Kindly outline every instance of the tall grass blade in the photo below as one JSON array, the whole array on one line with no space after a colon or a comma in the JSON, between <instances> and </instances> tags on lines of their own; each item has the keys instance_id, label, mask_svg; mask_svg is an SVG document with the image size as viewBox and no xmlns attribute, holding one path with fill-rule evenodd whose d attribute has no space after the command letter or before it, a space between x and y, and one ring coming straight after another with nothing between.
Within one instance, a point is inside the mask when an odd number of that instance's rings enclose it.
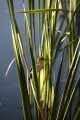
<instances>
[{"instance_id":1,"label":"tall grass blade","mask_svg":"<svg viewBox=\"0 0 80 120\"><path fill-rule=\"evenodd\" d=\"M21 52L20 44L19 43L19 39L22 38L18 35L20 35L19 31L15 17L13 10L14 11L13 1L11 0L7 0L8 7L10 16L11 29L12 35L13 46L15 55L16 62L18 74L20 87L21 94L22 100L23 111L24 115L24 119L27 120L25 119L30 119L31 120L32 118L30 106L28 94L26 83L26 80L23 67L22 60L22 56L20 50Z\"/></svg>"},{"instance_id":2,"label":"tall grass blade","mask_svg":"<svg viewBox=\"0 0 80 120\"><path fill-rule=\"evenodd\" d=\"M55 92L54 100L53 103L52 114L51 118L52 116L51 120L54 120L52 119L56 118L57 109L54 108L57 108L58 97L59 87L61 74L63 62L64 54L64 50L63 52L62 59L61 60L59 69L56 83L55 89L54 93Z\"/></svg>"},{"instance_id":3,"label":"tall grass blade","mask_svg":"<svg viewBox=\"0 0 80 120\"><path fill-rule=\"evenodd\" d=\"M64 91L62 95L59 107L57 116L56 120L60 120L62 115L63 115L63 111L62 111L64 106L63 105L65 102L65 98L67 97L64 97L68 94L66 94L68 86L70 83L70 81L69 81L71 77L72 70L73 70L76 59L78 52L80 43L80 39L79 39L75 52L73 58L70 68L70 69L66 82L67 80L66 85L64 89ZM60 113L60 111L61 111L61 112Z\"/></svg>"}]
</instances>

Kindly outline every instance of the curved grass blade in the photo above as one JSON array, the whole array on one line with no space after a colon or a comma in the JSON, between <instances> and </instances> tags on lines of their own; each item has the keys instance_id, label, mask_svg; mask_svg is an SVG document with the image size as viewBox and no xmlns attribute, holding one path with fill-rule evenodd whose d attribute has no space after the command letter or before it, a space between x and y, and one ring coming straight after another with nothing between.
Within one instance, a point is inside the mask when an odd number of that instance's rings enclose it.
<instances>
[{"instance_id":1,"label":"curved grass blade","mask_svg":"<svg viewBox=\"0 0 80 120\"><path fill-rule=\"evenodd\" d=\"M17 68L19 80L20 88L22 98L22 102L24 117L24 119L30 119L31 120L32 118L32 116L30 106L28 94L26 82L25 73L24 75L24 70L22 62L21 52L19 51L21 51L20 48L21 50L19 42L19 37L22 38L19 36L20 34L16 26L16 22L15 24L16 20L15 19L14 10L13 1L11 0L7 0L8 7L10 16L10 21L11 27L12 37L13 45L15 56Z\"/></svg>"},{"instance_id":2,"label":"curved grass blade","mask_svg":"<svg viewBox=\"0 0 80 120\"><path fill-rule=\"evenodd\" d=\"M20 87L22 99L22 103L24 115L24 119L28 119L27 118L31 120L32 119L31 115L32 117L31 113L29 100L27 88L26 84L26 80L24 72L24 68L23 68L21 56L18 46L18 41L17 43L14 39L14 33L12 30L13 44L15 55L16 62L18 74Z\"/></svg>"},{"instance_id":3,"label":"curved grass blade","mask_svg":"<svg viewBox=\"0 0 80 120\"><path fill-rule=\"evenodd\" d=\"M53 104L52 113L51 120L53 120L56 116L57 104L58 95L59 87L60 80L62 68L64 55L64 50L63 52L62 59L61 60L58 74L56 85L55 90L55 94Z\"/></svg>"},{"instance_id":4,"label":"curved grass blade","mask_svg":"<svg viewBox=\"0 0 80 120\"><path fill-rule=\"evenodd\" d=\"M80 36L78 37L70 42L71 43L67 43L69 44L65 46L56 53L58 54L66 48L68 47L78 40L79 42L80 37Z\"/></svg>"},{"instance_id":5,"label":"curved grass blade","mask_svg":"<svg viewBox=\"0 0 80 120\"><path fill-rule=\"evenodd\" d=\"M53 8L55 9L51 8L44 8L46 9L42 9L30 10L21 11L17 12L19 11L14 12L19 14L28 13L33 13L34 15L34 13L47 12L51 12L54 11L52 12L56 11L60 11L69 13L70 12L75 12L71 10L59 9L57 9ZM77 11L74 13L79 14L80 14L80 11Z\"/></svg>"},{"instance_id":6,"label":"curved grass blade","mask_svg":"<svg viewBox=\"0 0 80 120\"><path fill-rule=\"evenodd\" d=\"M80 108L79 108L76 113L73 120L79 120L80 116Z\"/></svg>"},{"instance_id":7,"label":"curved grass blade","mask_svg":"<svg viewBox=\"0 0 80 120\"><path fill-rule=\"evenodd\" d=\"M36 119L38 119L38 109L39 109L42 119L45 120L43 112L39 102L39 96L38 91L39 93L38 84L37 77L35 65L35 60L36 56L35 58L33 54L32 42L31 31L28 25L28 21L27 16L24 12L24 17L26 25L26 26L28 37L29 42L30 52L32 63L33 74L34 82L33 80L29 82L31 82L31 85L33 93L35 99L34 99L35 113ZM24 4L24 1L23 3L23 9L26 10L26 8Z\"/></svg>"},{"instance_id":8,"label":"curved grass blade","mask_svg":"<svg viewBox=\"0 0 80 120\"><path fill-rule=\"evenodd\" d=\"M58 44L56 50L55 56L54 59L54 64L56 59L60 46L62 45L61 42L68 36L66 35L70 35L70 32L67 32L63 34L60 38L58 42Z\"/></svg>"},{"instance_id":9,"label":"curved grass blade","mask_svg":"<svg viewBox=\"0 0 80 120\"><path fill-rule=\"evenodd\" d=\"M72 90L70 98L69 99L68 103L65 109L64 117L63 118L65 120L68 114L74 98L74 99L75 95L76 94L77 90L79 88L79 84L80 84L80 75L78 79L77 82L73 90ZM78 111L79 112L79 111ZM77 115L78 115L78 114ZM77 116L78 117L78 116Z\"/></svg>"},{"instance_id":10,"label":"curved grass blade","mask_svg":"<svg viewBox=\"0 0 80 120\"><path fill-rule=\"evenodd\" d=\"M65 104L63 109L65 109L65 112L63 112L63 119L66 119L67 116L70 111L69 111L72 104L73 99L76 93L80 83L80 80L79 80L80 78L79 76L78 82L79 81L77 84L74 88L72 92L71 92L73 85L74 80L77 69L78 63L79 65L80 57L79 55L78 55L74 68L72 72L72 76L71 76L69 85L67 89L66 95ZM74 89L75 89L75 90L74 91Z\"/></svg>"},{"instance_id":11,"label":"curved grass blade","mask_svg":"<svg viewBox=\"0 0 80 120\"><path fill-rule=\"evenodd\" d=\"M70 23L69 28L70 29L72 23L75 15L77 12L80 6L80 1L77 6L75 12L74 10L73 15Z\"/></svg>"},{"instance_id":12,"label":"curved grass blade","mask_svg":"<svg viewBox=\"0 0 80 120\"><path fill-rule=\"evenodd\" d=\"M10 63L8 66L7 71L6 69L5 77L7 77L9 71L12 65L15 60L15 57Z\"/></svg>"},{"instance_id":13,"label":"curved grass blade","mask_svg":"<svg viewBox=\"0 0 80 120\"><path fill-rule=\"evenodd\" d=\"M79 39L76 49L75 53L74 54L73 58L70 69L66 82L66 84L62 95L59 107L57 116L56 120L60 120L62 115L63 115L62 109L63 107L64 102L65 104L65 99L68 86L70 82L69 79L70 81L72 70L73 70L76 59L78 52L80 43L80 39Z\"/></svg>"}]
</instances>

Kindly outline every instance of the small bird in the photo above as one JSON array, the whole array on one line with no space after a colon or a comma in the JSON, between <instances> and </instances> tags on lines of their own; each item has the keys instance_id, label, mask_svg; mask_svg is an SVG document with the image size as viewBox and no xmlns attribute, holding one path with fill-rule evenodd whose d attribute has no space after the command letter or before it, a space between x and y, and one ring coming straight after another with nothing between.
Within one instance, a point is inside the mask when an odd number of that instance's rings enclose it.
<instances>
[{"instance_id":1,"label":"small bird","mask_svg":"<svg viewBox=\"0 0 80 120\"><path fill-rule=\"evenodd\" d=\"M45 57L40 56L40 58L39 56L36 62L36 69L37 73L41 71L43 69L44 65L44 60L47 60L43 58ZM29 82L31 78L32 80L32 67L30 70L29 78L28 76L28 80Z\"/></svg>"}]
</instances>

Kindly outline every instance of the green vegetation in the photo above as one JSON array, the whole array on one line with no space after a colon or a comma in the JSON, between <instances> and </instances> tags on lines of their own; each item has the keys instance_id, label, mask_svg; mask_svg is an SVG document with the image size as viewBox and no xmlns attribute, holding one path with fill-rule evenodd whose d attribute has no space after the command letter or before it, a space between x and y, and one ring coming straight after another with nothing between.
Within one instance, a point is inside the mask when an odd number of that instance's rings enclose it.
<instances>
[{"instance_id":1,"label":"green vegetation","mask_svg":"<svg viewBox=\"0 0 80 120\"><path fill-rule=\"evenodd\" d=\"M36 0L28 0L28 2L29 10L26 9L26 6L23 0L22 0L23 10L24 11L16 12L15 13L13 0L7 0L8 9L10 17L10 22L12 37L12 39L16 62L20 88L22 100L23 112L24 116L24 120L32 120L33 118L36 120L70 120L79 120L80 116L80 62L80 36L75 35L76 31L76 24L77 16L79 16L79 11L80 3L76 2L76 0L63 0L65 1L59 0L41 0L43 1L38 0L37 10L35 10L35 4ZM27 55L23 46L23 43L16 19L15 14L24 14L24 25L25 43L29 42L30 55L33 71L33 79L29 81L31 86L29 91L28 88L28 82L26 83L27 78L26 77L24 70L24 65L22 64L25 64L27 74L29 74L29 70L28 65L26 58ZM39 56L44 56L47 60L48 61L44 63L44 69L39 72L41 73L37 74L36 71L36 46L39 46ZM62 92L58 92L61 90L62 84L61 78L64 78L63 76L65 76L65 82ZM38 16L38 24L35 24L35 12ZM31 108L31 104L33 104L34 108L34 116L32 116ZM56 66L58 68L57 73L55 78L53 75L56 70ZM37 28L38 34L38 39L36 38L35 39L36 30ZM75 106L74 104L74 100L77 95L77 98ZM39 44L40 45L36 45L36 39L37 39ZM61 3L62 5L61 10L59 7ZM61 22L60 18L62 17L63 18L62 22ZM76 77L76 73L78 73L77 78ZM63 23L64 20L65 21L65 25L63 24L64 22ZM64 30L63 31L63 26L64 26Z\"/></svg>"}]
</instances>

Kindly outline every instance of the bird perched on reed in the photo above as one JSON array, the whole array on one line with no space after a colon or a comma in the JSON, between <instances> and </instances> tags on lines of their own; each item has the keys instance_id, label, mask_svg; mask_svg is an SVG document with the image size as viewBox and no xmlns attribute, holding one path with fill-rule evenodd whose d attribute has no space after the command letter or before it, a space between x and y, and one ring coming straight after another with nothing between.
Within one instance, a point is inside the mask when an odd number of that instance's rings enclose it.
<instances>
[{"instance_id":1,"label":"bird perched on reed","mask_svg":"<svg viewBox=\"0 0 80 120\"><path fill-rule=\"evenodd\" d=\"M47 60L43 58L45 57L40 56L40 58L39 56L36 62L36 69L37 73L41 71L43 69L44 65L44 60ZM32 68L31 66L29 77L28 76L28 80L29 82L31 78L32 80Z\"/></svg>"}]
</instances>

